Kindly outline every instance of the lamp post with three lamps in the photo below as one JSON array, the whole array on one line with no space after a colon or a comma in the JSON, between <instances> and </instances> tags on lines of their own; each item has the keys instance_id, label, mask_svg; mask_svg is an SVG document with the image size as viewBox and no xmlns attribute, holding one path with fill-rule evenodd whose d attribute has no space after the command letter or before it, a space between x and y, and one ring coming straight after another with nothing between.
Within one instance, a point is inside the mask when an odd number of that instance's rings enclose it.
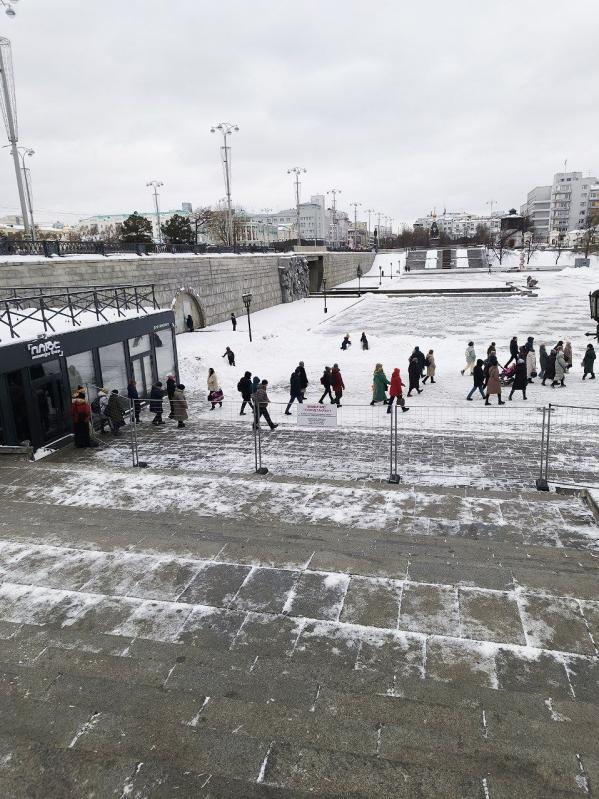
<instances>
[{"instance_id":1,"label":"lamp post with three lamps","mask_svg":"<svg viewBox=\"0 0 599 799\"><path fill-rule=\"evenodd\" d=\"M227 203L227 228L228 246L233 247L234 245L231 192L231 168L229 152L231 148L228 146L227 137L231 136L233 132L238 132L239 128L236 124L225 122L221 122L211 128L211 133L220 132L223 137L223 144L221 147L221 156L223 163L225 184Z\"/></svg>"}]
</instances>

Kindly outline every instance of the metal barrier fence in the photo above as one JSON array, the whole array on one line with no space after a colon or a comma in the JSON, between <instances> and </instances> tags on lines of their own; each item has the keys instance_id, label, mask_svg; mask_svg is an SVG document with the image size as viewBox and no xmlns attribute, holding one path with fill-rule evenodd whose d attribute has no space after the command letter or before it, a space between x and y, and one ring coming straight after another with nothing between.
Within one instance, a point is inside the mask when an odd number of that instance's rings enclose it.
<instances>
[{"instance_id":1,"label":"metal barrier fence","mask_svg":"<svg viewBox=\"0 0 599 799\"><path fill-rule=\"evenodd\" d=\"M550 404L544 411L544 422L542 430L537 488L548 491L550 482L561 486L599 488L599 407L585 407Z\"/></svg>"}]
</instances>

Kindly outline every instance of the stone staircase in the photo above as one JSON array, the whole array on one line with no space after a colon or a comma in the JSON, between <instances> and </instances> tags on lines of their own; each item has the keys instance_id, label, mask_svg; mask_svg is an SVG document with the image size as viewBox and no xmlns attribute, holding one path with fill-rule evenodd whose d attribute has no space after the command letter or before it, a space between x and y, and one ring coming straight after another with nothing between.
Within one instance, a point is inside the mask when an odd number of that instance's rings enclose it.
<instances>
[{"instance_id":1,"label":"stone staircase","mask_svg":"<svg viewBox=\"0 0 599 799\"><path fill-rule=\"evenodd\" d=\"M475 798L599 796L599 662L599 532L589 508L576 496L450 488L392 488L368 487L369 507L385 506L385 523L370 527L359 485L343 490L338 483L228 478L243 500L228 513L208 507L199 487L209 476L174 472L179 504L155 511L164 474L39 463L31 468L0 468L3 515L0 531L0 796L53 799L121 797L471 797ZM296 503L330 510L320 524L277 508L276 498L289 489ZM363 510L351 523L334 524L336 500ZM103 495L99 507L93 492L89 482Z\"/></svg>"}]
</instances>

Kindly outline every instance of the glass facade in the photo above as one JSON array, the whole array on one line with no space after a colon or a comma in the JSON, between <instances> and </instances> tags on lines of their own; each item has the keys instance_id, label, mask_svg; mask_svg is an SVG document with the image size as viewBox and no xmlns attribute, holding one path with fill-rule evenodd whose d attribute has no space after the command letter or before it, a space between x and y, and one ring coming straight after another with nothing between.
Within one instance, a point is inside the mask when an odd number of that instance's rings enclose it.
<instances>
[{"instance_id":1,"label":"glass facade","mask_svg":"<svg viewBox=\"0 0 599 799\"><path fill-rule=\"evenodd\" d=\"M120 342L99 348L100 361L102 376L103 387L110 391L118 389L119 393L126 396L128 380L125 357L124 343Z\"/></svg>"},{"instance_id":2,"label":"glass facade","mask_svg":"<svg viewBox=\"0 0 599 799\"><path fill-rule=\"evenodd\" d=\"M175 374L175 358L173 340L173 334L171 328L155 331L152 335L155 348L158 379L164 383L168 374Z\"/></svg>"},{"instance_id":3,"label":"glass facade","mask_svg":"<svg viewBox=\"0 0 599 799\"><path fill-rule=\"evenodd\" d=\"M89 390L90 400L96 396L97 391L95 387L97 385L93 360L93 356L91 350L66 357L67 369L70 387L70 394L72 395L79 385L88 386Z\"/></svg>"},{"instance_id":4,"label":"glass facade","mask_svg":"<svg viewBox=\"0 0 599 799\"><path fill-rule=\"evenodd\" d=\"M132 357L137 354L145 353L150 351L150 338L149 334L144 335L129 339L129 352Z\"/></svg>"}]
</instances>

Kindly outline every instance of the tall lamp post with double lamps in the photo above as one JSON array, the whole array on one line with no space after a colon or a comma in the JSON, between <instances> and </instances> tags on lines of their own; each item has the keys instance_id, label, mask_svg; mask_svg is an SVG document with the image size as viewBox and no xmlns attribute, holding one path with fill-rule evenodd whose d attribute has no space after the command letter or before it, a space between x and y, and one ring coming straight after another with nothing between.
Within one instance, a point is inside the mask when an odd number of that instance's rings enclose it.
<instances>
[{"instance_id":1,"label":"tall lamp post with double lamps","mask_svg":"<svg viewBox=\"0 0 599 799\"><path fill-rule=\"evenodd\" d=\"M153 193L156 217L157 221L157 235L156 237L159 244L163 244L162 235L158 194L158 189L164 185L164 183L160 181L156 180L151 180L145 186L153 188Z\"/></svg>"},{"instance_id":2,"label":"tall lamp post with double lamps","mask_svg":"<svg viewBox=\"0 0 599 799\"><path fill-rule=\"evenodd\" d=\"M252 299L252 295L250 292L242 294L242 300L244 305L246 309L248 323L249 341L252 342L251 322L250 315L250 307Z\"/></svg>"},{"instance_id":3,"label":"tall lamp post with double lamps","mask_svg":"<svg viewBox=\"0 0 599 799\"><path fill-rule=\"evenodd\" d=\"M301 246L300 216L300 187L301 185L299 179L300 174L306 173L307 169L300 167L293 167L287 170L287 174L295 174L294 184L295 183L296 213L297 215L297 246Z\"/></svg>"},{"instance_id":4,"label":"tall lamp post with double lamps","mask_svg":"<svg viewBox=\"0 0 599 799\"><path fill-rule=\"evenodd\" d=\"M223 137L223 144L221 147L221 156L223 165L227 204L227 230L228 246L233 247L234 243L231 192L231 168L230 149L227 137L231 136L233 132L238 132L239 128L236 124L227 122L221 122L211 128L211 133L220 132Z\"/></svg>"}]
</instances>

